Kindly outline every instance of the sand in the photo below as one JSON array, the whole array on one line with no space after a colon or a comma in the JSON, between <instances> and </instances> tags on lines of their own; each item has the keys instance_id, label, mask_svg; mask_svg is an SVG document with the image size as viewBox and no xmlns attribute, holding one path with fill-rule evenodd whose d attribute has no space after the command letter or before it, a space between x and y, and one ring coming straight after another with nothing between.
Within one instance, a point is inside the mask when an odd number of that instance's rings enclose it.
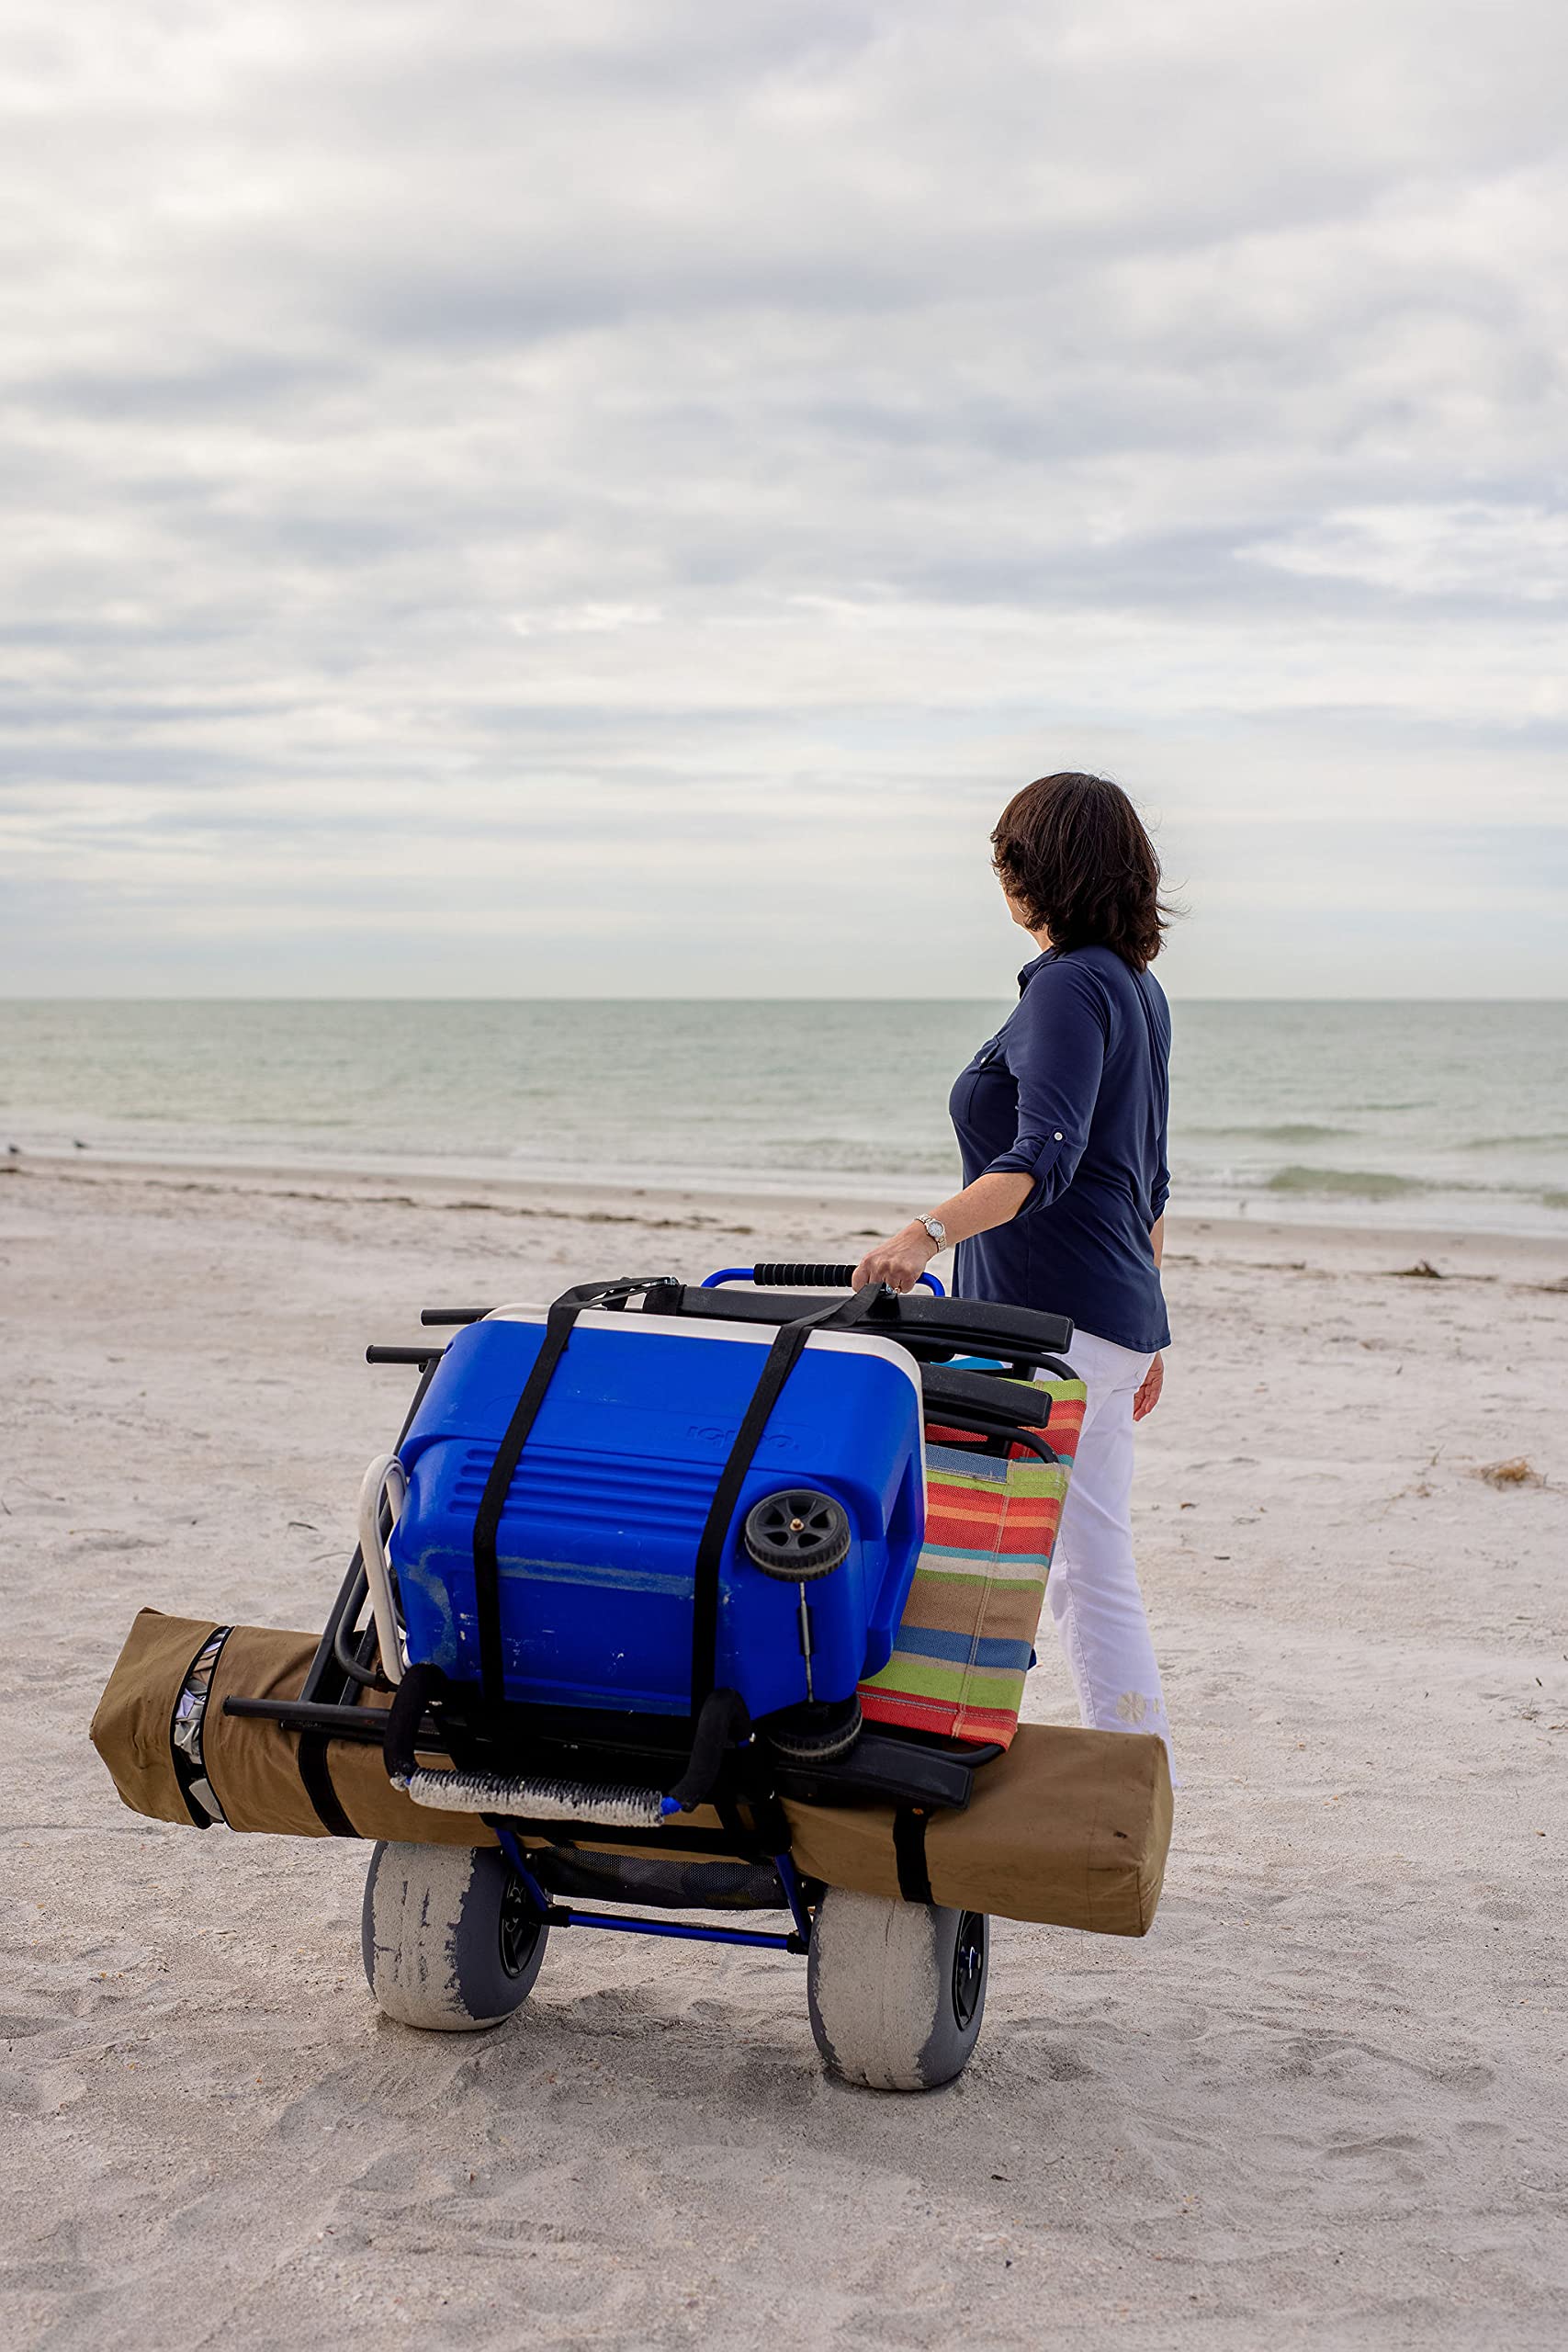
<instances>
[{"instance_id":1,"label":"sand","mask_svg":"<svg viewBox=\"0 0 1568 2352\"><path fill-rule=\"evenodd\" d=\"M411 1338L421 1303L546 1296L570 1278L666 1266L689 1275L761 1249L838 1256L908 1204L737 1203L30 1161L0 1179L0 1286L6 1378L0 1465L5 1626L6 2237L0 2332L11 2346L1558 2346L1568 2331L1568 2112L1563 2014L1568 1739L1568 1290L1543 1244L1171 1221L1168 1283L1177 1329L1166 1400L1143 1433L1137 1506L1143 1564L1185 1777L1163 1909L1143 1944L1000 1924L984 2036L962 2083L923 2101L847 2090L818 2071L798 1961L573 1933L557 1937L524 2016L479 2038L415 2036L371 2007L356 1951L366 1849L162 1827L123 1811L85 1739L93 1702L137 1605L288 1625L317 1623L348 1551L359 1469L396 1432L408 1375L363 1364L364 1341ZM1066 1674L1053 1652L1032 1679L1030 1713L1071 1719ZM1478 1469L1520 1455L1542 1480L1488 1485ZM1426 1258L1446 1279L1396 1276Z\"/></svg>"}]
</instances>

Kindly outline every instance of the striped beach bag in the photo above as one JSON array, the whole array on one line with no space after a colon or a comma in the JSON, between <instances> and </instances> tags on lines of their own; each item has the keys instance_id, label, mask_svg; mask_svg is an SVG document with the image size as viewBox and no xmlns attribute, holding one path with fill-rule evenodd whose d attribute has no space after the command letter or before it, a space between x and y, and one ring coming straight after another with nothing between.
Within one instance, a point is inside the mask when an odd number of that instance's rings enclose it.
<instances>
[{"instance_id":1,"label":"striped beach bag","mask_svg":"<svg viewBox=\"0 0 1568 2352\"><path fill-rule=\"evenodd\" d=\"M865 1718L1004 1747L1013 1739L1044 1597L1047 1577L1085 1409L1083 1383L1058 1379L1041 1383L1053 1400L1043 1436L1060 1459L1051 1465L1023 1445L990 1453L962 1432L927 1425L927 1534L890 1659L886 1668L859 1686Z\"/></svg>"}]
</instances>

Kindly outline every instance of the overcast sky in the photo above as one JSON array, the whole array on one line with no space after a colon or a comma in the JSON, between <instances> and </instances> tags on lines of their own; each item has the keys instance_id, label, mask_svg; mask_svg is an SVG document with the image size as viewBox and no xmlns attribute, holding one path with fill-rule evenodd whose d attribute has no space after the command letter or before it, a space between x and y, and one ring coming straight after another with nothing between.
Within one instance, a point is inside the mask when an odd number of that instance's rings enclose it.
<instances>
[{"instance_id":1,"label":"overcast sky","mask_svg":"<svg viewBox=\"0 0 1568 2352\"><path fill-rule=\"evenodd\" d=\"M799 0L79 1L52 16L10 0L0 74L5 680L0 717L0 989L29 993L860 993L994 996L1019 957L994 899L986 833L1012 788L1054 767L1100 767L1139 798L1189 911L1160 969L1186 995L1568 993L1568 190L1563 0Z\"/></svg>"}]
</instances>

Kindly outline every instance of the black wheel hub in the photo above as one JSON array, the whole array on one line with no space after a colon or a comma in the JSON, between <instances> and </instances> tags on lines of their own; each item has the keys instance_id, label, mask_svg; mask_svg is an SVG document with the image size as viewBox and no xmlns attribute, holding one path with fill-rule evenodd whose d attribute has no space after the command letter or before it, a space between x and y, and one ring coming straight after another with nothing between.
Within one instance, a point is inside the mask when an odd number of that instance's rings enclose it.
<instances>
[{"instance_id":1,"label":"black wheel hub","mask_svg":"<svg viewBox=\"0 0 1568 2352\"><path fill-rule=\"evenodd\" d=\"M851 1521L838 1499L816 1490L788 1490L766 1497L752 1507L744 1523L743 1541L748 1558L767 1575L792 1582L806 1582L829 1573L847 1557L852 1543Z\"/></svg>"},{"instance_id":2,"label":"black wheel hub","mask_svg":"<svg viewBox=\"0 0 1568 2352\"><path fill-rule=\"evenodd\" d=\"M502 1900L499 1925L500 1955L503 1970L510 1978L521 1976L532 1955L542 1927L521 1879L514 1872L509 1876Z\"/></svg>"},{"instance_id":3,"label":"black wheel hub","mask_svg":"<svg viewBox=\"0 0 1568 2352\"><path fill-rule=\"evenodd\" d=\"M980 1996L985 1958L986 1928L983 1915L965 1910L960 1918L954 1948L952 1982L952 2001L955 2018L960 2029L966 2029L974 2018Z\"/></svg>"}]
</instances>

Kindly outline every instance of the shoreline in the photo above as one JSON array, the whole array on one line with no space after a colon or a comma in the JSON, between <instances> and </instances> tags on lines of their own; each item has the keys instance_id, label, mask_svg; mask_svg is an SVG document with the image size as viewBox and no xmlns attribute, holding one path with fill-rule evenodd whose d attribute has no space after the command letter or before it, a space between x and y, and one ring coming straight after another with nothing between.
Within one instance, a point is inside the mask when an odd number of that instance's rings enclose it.
<instances>
[{"instance_id":1,"label":"shoreline","mask_svg":"<svg viewBox=\"0 0 1568 2352\"><path fill-rule=\"evenodd\" d=\"M638 1180L600 1162L581 1169L555 1161L502 1163L405 1155L359 1158L342 1152L130 1149L117 1142L16 1143L0 1144L0 1174L11 1166L67 1170L93 1167L166 1176L175 1171L236 1179L288 1176L303 1181L456 1187L496 1193L574 1196L582 1189L725 1203L784 1204L807 1200L843 1213L870 1202L891 1204L940 1197L960 1181L956 1164L936 1169L767 1172L748 1169L650 1165ZM1568 1245L1568 1191L1446 1187L1436 1181L1395 1179L1388 1189L1348 1190L1341 1181L1211 1187L1183 1178L1178 1170L1175 1197L1189 1203L1188 1216L1224 1222L1337 1229L1494 1235Z\"/></svg>"},{"instance_id":2,"label":"shoreline","mask_svg":"<svg viewBox=\"0 0 1568 2352\"><path fill-rule=\"evenodd\" d=\"M679 1186L597 1177L579 1182L378 1174L282 1159L269 1163L120 1159L96 1153L70 1158L27 1154L0 1163L0 1176L14 1180L5 1191L26 1195L34 1183L58 1183L89 1192L121 1187L156 1196L312 1203L324 1206L401 1210L414 1215L490 1217L529 1225L590 1225L661 1232L705 1232L757 1241L758 1254L820 1257L827 1242L812 1243L812 1231L837 1237L837 1247L880 1236L908 1219L909 1196L875 1184L843 1193L793 1186L762 1192L741 1185ZM1176 1206L1167 1212L1167 1267L1212 1257L1266 1269L1302 1271L1316 1261L1343 1256L1357 1272L1372 1272L1380 1257L1398 1261L1382 1269L1392 1277L1425 1261L1444 1276L1516 1283L1531 1289L1568 1290L1568 1238L1427 1224L1277 1217ZM932 1263L944 1282L951 1272L951 1252Z\"/></svg>"}]
</instances>

